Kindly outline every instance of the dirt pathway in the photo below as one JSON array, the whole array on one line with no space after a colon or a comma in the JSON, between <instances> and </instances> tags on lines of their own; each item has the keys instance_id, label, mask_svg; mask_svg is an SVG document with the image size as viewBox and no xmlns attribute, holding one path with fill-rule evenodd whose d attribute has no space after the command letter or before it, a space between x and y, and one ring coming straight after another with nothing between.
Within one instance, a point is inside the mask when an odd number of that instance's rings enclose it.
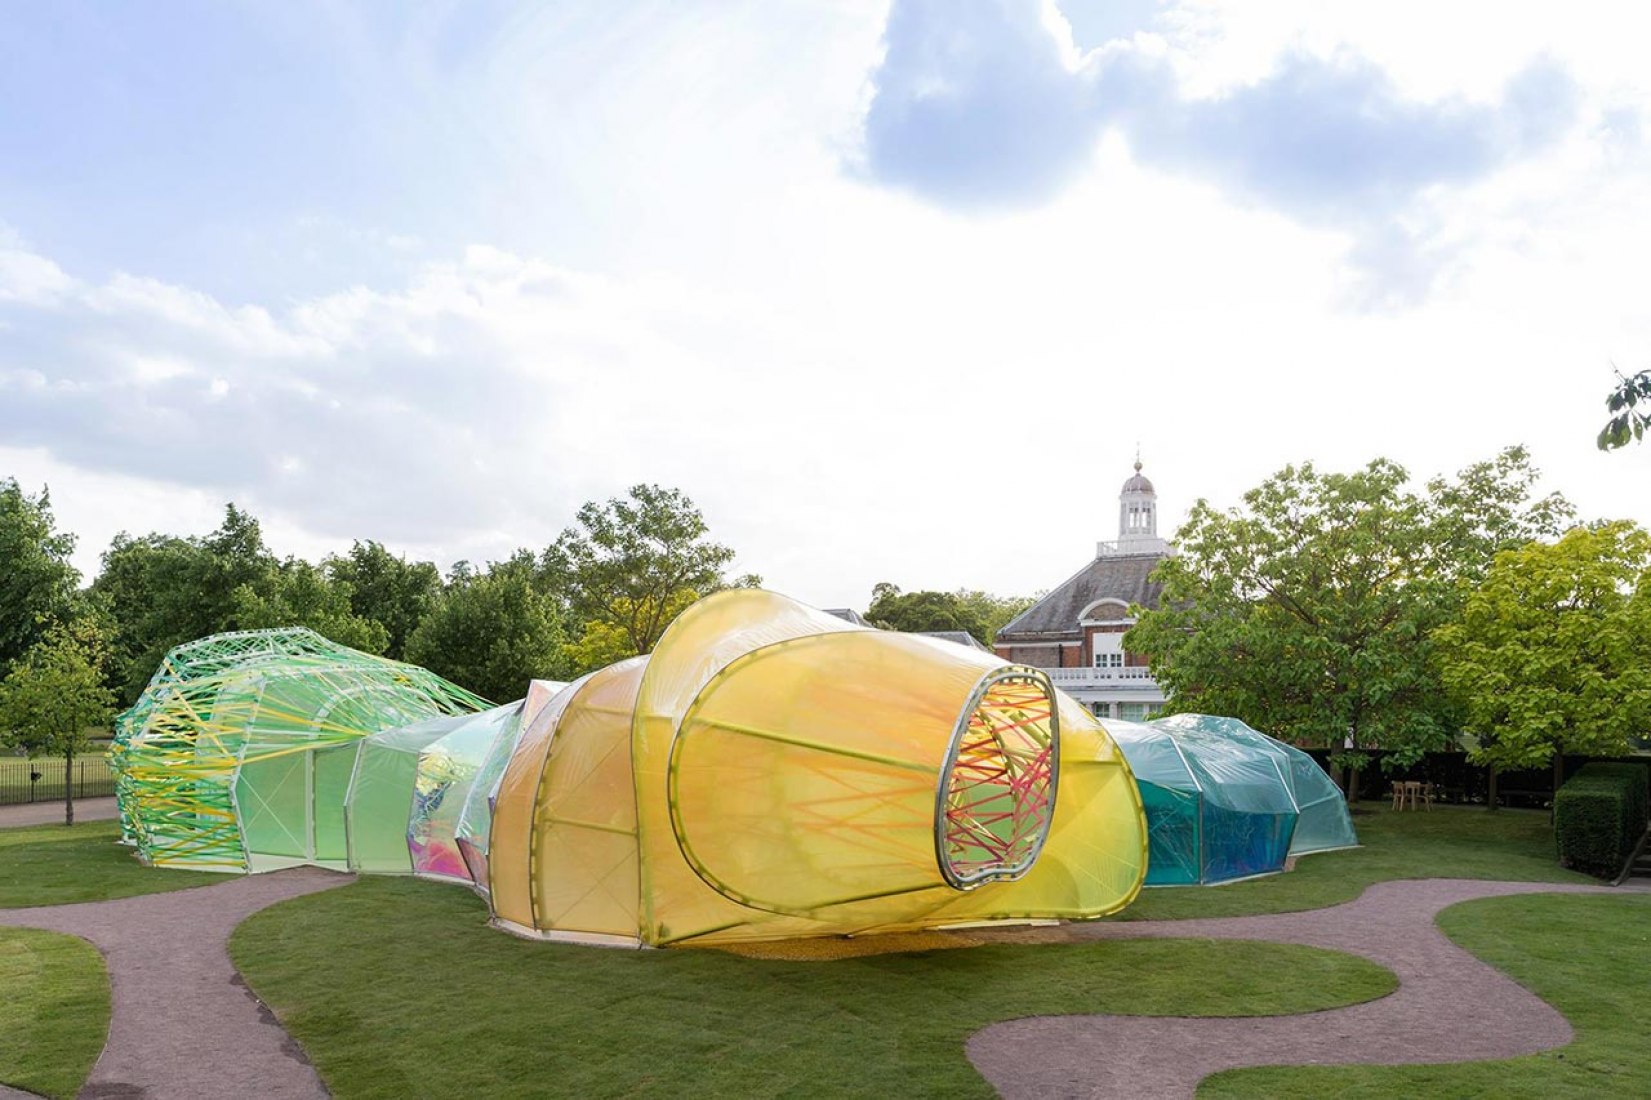
<instances>
[{"instance_id":1,"label":"dirt pathway","mask_svg":"<svg viewBox=\"0 0 1651 1100\"><path fill-rule=\"evenodd\" d=\"M303 1052L242 981L226 953L229 934L247 916L278 901L347 884L353 876L302 868L275 873L226 879L224 884L108 901L0 911L0 925L31 927L73 934L93 943L105 957L111 984L113 1012L106 1044L81 1094L82 1098L197 1098L220 1097L315 1098L329 1095ZM23 1094L0 1087L0 1097Z\"/></svg>"},{"instance_id":2,"label":"dirt pathway","mask_svg":"<svg viewBox=\"0 0 1651 1100\"><path fill-rule=\"evenodd\" d=\"M47 824L62 824L64 819L64 804L60 801L0 806L0 828L20 827ZM116 819L118 815L117 801L114 797L76 799L74 805L76 823Z\"/></svg>"},{"instance_id":3,"label":"dirt pathway","mask_svg":"<svg viewBox=\"0 0 1651 1100\"><path fill-rule=\"evenodd\" d=\"M1477 898L1554 892L1622 895L1628 891L1578 885L1442 880L1379 882L1354 901L1327 909L1256 917L1075 925L1028 936L1074 940L1141 938L1200 938L1257 940L1325 947L1366 957L1392 970L1402 983L1394 994L1366 1004L1302 1015L1232 1019L1092 1015L1029 1018L990 1025L969 1039L967 1051L973 1063L1004 1097L1127 1097L1139 1100L1191 1097L1202 1077L1240 1066L1357 1063L1392 1064L1478 1061L1532 1053L1569 1043L1573 1030L1560 1013L1492 967L1448 941L1433 919L1446 906Z\"/></svg>"}]
</instances>

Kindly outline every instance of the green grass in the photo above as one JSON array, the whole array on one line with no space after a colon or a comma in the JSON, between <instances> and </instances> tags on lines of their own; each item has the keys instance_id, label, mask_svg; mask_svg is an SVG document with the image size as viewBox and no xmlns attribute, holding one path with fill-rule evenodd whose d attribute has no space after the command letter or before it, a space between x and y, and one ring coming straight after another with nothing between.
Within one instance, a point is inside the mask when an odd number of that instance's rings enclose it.
<instances>
[{"instance_id":1,"label":"green grass","mask_svg":"<svg viewBox=\"0 0 1651 1100\"><path fill-rule=\"evenodd\" d=\"M1376 998L1396 987L1390 972L1352 956L1302 947L1189 940L979 947L821 962L756 960L705 949L640 952L520 941L485 927L486 907L466 890L412 880L377 878L280 904L248 918L231 938L231 953L248 982L302 1044L333 1092L340 1097L612 1095L913 1096L992 1095L963 1053L967 1035L990 1022L1037 1014L1104 1012L1165 1015L1254 1015L1304 1012Z\"/></svg>"},{"instance_id":2,"label":"green grass","mask_svg":"<svg viewBox=\"0 0 1651 1100\"><path fill-rule=\"evenodd\" d=\"M1462 878L1522 881L1585 882L1597 881L1559 868L1548 811L1501 810L1491 813L1482 808L1437 806L1431 811L1392 811L1383 804L1364 803L1354 821L1362 848L1307 856L1289 873L1216 887L1149 888L1117 919L1132 920L1238 916L1322 908L1351 900L1376 881L1413 878Z\"/></svg>"},{"instance_id":3,"label":"green grass","mask_svg":"<svg viewBox=\"0 0 1651 1100\"><path fill-rule=\"evenodd\" d=\"M1530 1098L1534 1100L1589 1100L1598 1096L1651 1096L1651 922L1651 896L1571 897L1549 895L1474 901L1449 908L1440 915L1439 925L1454 941L1505 972L1559 1010L1576 1029L1575 1042L1558 1050L1509 1060L1436 1066L1269 1068L1231 1071L1208 1078L1198 1094L1201 1100L1247 1098L1444 1096L1455 1098Z\"/></svg>"},{"instance_id":4,"label":"green grass","mask_svg":"<svg viewBox=\"0 0 1651 1100\"><path fill-rule=\"evenodd\" d=\"M77 1093L103 1046L110 1014L110 991L100 954L89 944L72 936L28 929L0 928L0 1083L51 1097L72 1097Z\"/></svg>"},{"instance_id":5,"label":"green grass","mask_svg":"<svg viewBox=\"0 0 1651 1100\"><path fill-rule=\"evenodd\" d=\"M98 821L69 826L55 825L0 830L0 909L83 902L154 893L225 881L225 875L143 867L134 857L131 848L118 844L119 828L115 821Z\"/></svg>"}]
</instances>

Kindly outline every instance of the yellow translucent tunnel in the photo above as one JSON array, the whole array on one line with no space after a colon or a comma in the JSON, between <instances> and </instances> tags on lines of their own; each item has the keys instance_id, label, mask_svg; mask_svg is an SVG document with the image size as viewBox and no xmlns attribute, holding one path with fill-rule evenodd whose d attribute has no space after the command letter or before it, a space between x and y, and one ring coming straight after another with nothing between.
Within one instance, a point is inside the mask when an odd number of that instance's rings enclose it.
<instances>
[{"instance_id":1,"label":"yellow translucent tunnel","mask_svg":"<svg viewBox=\"0 0 1651 1100\"><path fill-rule=\"evenodd\" d=\"M496 797L489 838L490 899L496 924L524 936L622 944L704 943L937 927L993 920L1099 917L1127 905L1139 889L1146 869L1146 826L1136 785L1112 739L1082 707L1052 689L1044 673L946 642L855 626L772 593L737 589L698 601L674 622L652 655L601 669L559 693L530 721L507 767Z\"/></svg>"}]
</instances>

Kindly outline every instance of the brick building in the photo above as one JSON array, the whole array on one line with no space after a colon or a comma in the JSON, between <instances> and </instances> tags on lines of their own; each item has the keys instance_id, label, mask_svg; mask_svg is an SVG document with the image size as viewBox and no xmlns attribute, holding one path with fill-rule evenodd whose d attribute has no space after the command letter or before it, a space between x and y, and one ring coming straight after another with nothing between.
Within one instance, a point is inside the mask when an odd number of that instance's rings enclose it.
<instances>
[{"instance_id":1,"label":"brick building","mask_svg":"<svg viewBox=\"0 0 1651 1100\"><path fill-rule=\"evenodd\" d=\"M1123 633L1136 621L1129 614L1131 606L1157 607L1162 587L1149 578L1153 569L1173 548L1157 534L1157 492L1137 460L1134 475L1125 482L1119 496L1119 534L1116 542L1098 542L1095 558L1004 627L995 638L995 651L1007 660L1048 670L1053 683L1101 716L1140 720L1160 710L1165 700L1161 689L1152 677L1144 657L1126 652L1122 644Z\"/></svg>"}]
</instances>

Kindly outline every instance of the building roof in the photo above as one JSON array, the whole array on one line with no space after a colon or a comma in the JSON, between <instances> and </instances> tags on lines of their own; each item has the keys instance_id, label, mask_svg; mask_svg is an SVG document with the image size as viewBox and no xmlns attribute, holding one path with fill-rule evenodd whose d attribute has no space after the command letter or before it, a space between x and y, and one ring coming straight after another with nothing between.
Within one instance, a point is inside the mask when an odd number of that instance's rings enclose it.
<instances>
[{"instance_id":1,"label":"building roof","mask_svg":"<svg viewBox=\"0 0 1651 1100\"><path fill-rule=\"evenodd\" d=\"M1166 555L1161 550L1143 553L1107 555L1097 558L1015 618L998 632L1000 642L1008 635L1072 632L1077 629L1081 614L1091 604L1100 599L1115 599L1127 604L1157 607L1163 586L1149 579L1151 572Z\"/></svg>"},{"instance_id":2,"label":"building roof","mask_svg":"<svg viewBox=\"0 0 1651 1100\"><path fill-rule=\"evenodd\" d=\"M833 609L823 609L825 613L859 626L867 626L871 625L860 613L850 608L837 608Z\"/></svg>"},{"instance_id":3,"label":"building roof","mask_svg":"<svg viewBox=\"0 0 1651 1100\"><path fill-rule=\"evenodd\" d=\"M943 640L967 647L982 650L988 650L975 637L965 631L954 631L936 631L912 632L921 636Z\"/></svg>"},{"instance_id":4,"label":"building roof","mask_svg":"<svg viewBox=\"0 0 1651 1100\"><path fill-rule=\"evenodd\" d=\"M1135 473L1123 485L1121 492L1126 493L1136 492L1155 493L1155 490L1150 480L1141 474L1142 466L1138 459L1134 465Z\"/></svg>"}]
</instances>

